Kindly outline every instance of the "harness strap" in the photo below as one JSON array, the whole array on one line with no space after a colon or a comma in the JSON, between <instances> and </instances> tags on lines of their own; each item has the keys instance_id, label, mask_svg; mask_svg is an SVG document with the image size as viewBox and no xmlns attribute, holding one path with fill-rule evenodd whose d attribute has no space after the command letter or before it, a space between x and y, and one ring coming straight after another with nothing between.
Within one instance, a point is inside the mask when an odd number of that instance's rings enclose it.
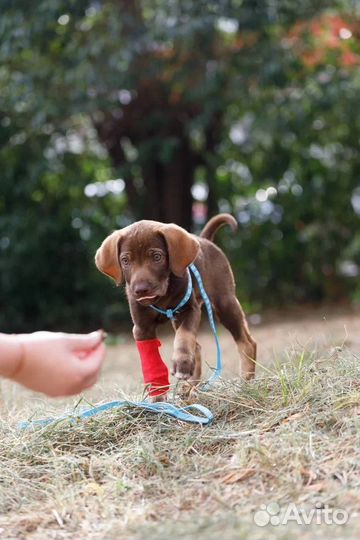
<instances>
[{"instance_id":1,"label":"harness strap","mask_svg":"<svg viewBox=\"0 0 360 540\"><path fill-rule=\"evenodd\" d=\"M174 309L167 309L165 310L151 304L149 307L150 307L159 313L165 316L171 320L175 319L175 315L189 300L191 296L193 288L191 276L188 267L187 269L188 281L187 290L183 298L179 303Z\"/></svg>"},{"instance_id":2,"label":"harness strap","mask_svg":"<svg viewBox=\"0 0 360 540\"><path fill-rule=\"evenodd\" d=\"M216 363L216 367L209 380L201 386L203 391L208 390L213 383L221 376L222 368L221 351L214 319L212 307L210 300L205 290L201 276L196 266L192 262L187 270L188 276L188 284L186 294L178 305L173 309L169 309L165 310L152 305L150 307L165 316L172 320L175 318L175 314L189 301L193 289L190 271L192 272L197 282L201 296L203 299L206 308L210 326L214 336L216 347L217 356Z\"/></svg>"}]
</instances>

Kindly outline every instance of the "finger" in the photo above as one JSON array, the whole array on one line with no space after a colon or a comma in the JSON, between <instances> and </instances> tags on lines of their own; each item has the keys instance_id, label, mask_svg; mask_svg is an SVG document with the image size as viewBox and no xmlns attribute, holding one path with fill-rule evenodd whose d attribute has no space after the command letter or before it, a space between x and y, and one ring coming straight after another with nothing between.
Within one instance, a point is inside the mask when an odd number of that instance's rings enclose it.
<instances>
[{"instance_id":1,"label":"finger","mask_svg":"<svg viewBox=\"0 0 360 540\"><path fill-rule=\"evenodd\" d=\"M98 372L105 357L106 349L104 344L100 343L97 347L92 349L85 357L80 358L81 362L81 368L83 373L87 373L90 375Z\"/></svg>"},{"instance_id":2,"label":"finger","mask_svg":"<svg viewBox=\"0 0 360 540\"><path fill-rule=\"evenodd\" d=\"M90 350L98 345L105 337L105 333L101 329L96 331L88 334L66 334L68 342L73 350L79 350L83 351Z\"/></svg>"}]
</instances>

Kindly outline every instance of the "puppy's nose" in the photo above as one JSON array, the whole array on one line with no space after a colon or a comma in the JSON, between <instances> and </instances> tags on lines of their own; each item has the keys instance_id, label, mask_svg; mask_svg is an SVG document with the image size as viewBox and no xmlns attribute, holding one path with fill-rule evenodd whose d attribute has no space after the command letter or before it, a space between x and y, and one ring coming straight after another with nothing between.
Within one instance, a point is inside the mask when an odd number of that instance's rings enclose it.
<instances>
[{"instance_id":1,"label":"puppy's nose","mask_svg":"<svg viewBox=\"0 0 360 540\"><path fill-rule=\"evenodd\" d=\"M139 297L148 295L151 291L150 285L146 282L138 282L134 287L134 291L135 295Z\"/></svg>"}]
</instances>

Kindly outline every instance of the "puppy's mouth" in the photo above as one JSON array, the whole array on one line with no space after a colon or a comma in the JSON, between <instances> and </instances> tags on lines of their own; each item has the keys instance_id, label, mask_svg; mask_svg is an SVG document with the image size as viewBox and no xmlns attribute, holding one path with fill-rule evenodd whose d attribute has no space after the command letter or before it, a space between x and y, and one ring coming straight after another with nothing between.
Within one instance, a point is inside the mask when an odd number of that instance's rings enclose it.
<instances>
[{"instance_id":1,"label":"puppy's mouth","mask_svg":"<svg viewBox=\"0 0 360 540\"><path fill-rule=\"evenodd\" d=\"M147 306L152 304L160 297L157 295L146 295L148 296L144 296L137 298L136 297L136 301L142 305L143 305Z\"/></svg>"}]
</instances>

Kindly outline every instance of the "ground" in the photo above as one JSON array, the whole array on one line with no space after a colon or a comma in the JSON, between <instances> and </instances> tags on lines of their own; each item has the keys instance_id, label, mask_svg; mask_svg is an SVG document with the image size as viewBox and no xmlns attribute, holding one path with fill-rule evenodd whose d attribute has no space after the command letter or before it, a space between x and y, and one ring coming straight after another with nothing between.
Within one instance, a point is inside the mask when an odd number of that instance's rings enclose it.
<instances>
[{"instance_id":1,"label":"ground","mask_svg":"<svg viewBox=\"0 0 360 540\"><path fill-rule=\"evenodd\" d=\"M112 412L77 424L61 423L49 428L19 432L16 425L18 420L28 419L33 413L40 417L73 409L78 399L56 401L43 398L6 381L0 384L0 538L53 539L140 539L191 538L205 540L222 537L227 539L316 538L359 538L356 525L359 503L359 465L356 444L358 428L355 418L359 391L358 355L360 339L357 314L347 309L322 307L266 314L261 318L253 316L251 330L259 345L259 368L255 382L241 383L238 378L238 358L230 336L220 329L220 339L225 363L224 380L210 392L198 394L194 399L212 409L215 415L214 424L204 428L130 410ZM100 383L84 396L92 403L128 396L140 398L141 380L137 354L130 335L124 333L110 349ZM204 361L211 366L215 359L213 340L204 323L200 337ZM170 358L171 336L165 331L162 336L164 358ZM312 524L305 526L295 521L303 520L312 516ZM291 509L292 513L286 525L282 523ZM333 523L345 517L346 524Z\"/></svg>"}]
</instances>

